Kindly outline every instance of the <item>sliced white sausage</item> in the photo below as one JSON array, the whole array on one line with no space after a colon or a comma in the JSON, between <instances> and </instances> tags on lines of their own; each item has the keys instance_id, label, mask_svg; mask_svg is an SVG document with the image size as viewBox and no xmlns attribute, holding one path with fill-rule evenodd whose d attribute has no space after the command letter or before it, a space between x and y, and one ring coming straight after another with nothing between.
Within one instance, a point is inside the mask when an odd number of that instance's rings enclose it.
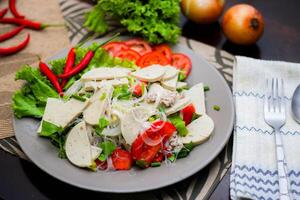
<instances>
[{"instance_id":1,"label":"sliced white sausage","mask_svg":"<svg viewBox=\"0 0 300 200\"><path fill-rule=\"evenodd\" d=\"M191 142L194 144L200 144L207 140L210 136L212 133L214 129L214 123L212 119L207 115L203 115L197 119L191 122L187 127L188 131L188 135L180 138L183 144L187 144Z\"/></svg>"},{"instance_id":2,"label":"sliced white sausage","mask_svg":"<svg viewBox=\"0 0 300 200\"><path fill-rule=\"evenodd\" d=\"M128 68L116 67L98 67L100 68L95 68L91 70L84 74L83 75L81 79L84 81L103 80L109 79L122 78L127 77L130 71Z\"/></svg>"},{"instance_id":3,"label":"sliced white sausage","mask_svg":"<svg viewBox=\"0 0 300 200\"><path fill-rule=\"evenodd\" d=\"M102 88L94 93L94 95L90 98L91 104L85 109L83 113L83 117L86 122L91 125L97 125L99 121L100 117L104 115L106 109L108 108L112 94L113 90L113 87L111 86L106 86Z\"/></svg>"},{"instance_id":4,"label":"sliced white sausage","mask_svg":"<svg viewBox=\"0 0 300 200\"><path fill-rule=\"evenodd\" d=\"M96 146L91 146L91 156L92 160L96 160L100 155L102 151L102 149Z\"/></svg>"},{"instance_id":5,"label":"sliced white sausage","mask_svg":"<svg viewBox=\"0 0 300 200\"><path fill-rule=\"evenodd\" d=\"M166 109L165 112L168 115L175 113L181 110L191 103L191 100L188 98L184 98L182 99L178 99L172 107Z\"/></svg>"},{"instance_id":6,"label":"sliced white sausage","mask_svg":"<svg viewBox=\"0 0 300 200\"><path fill-rule=\"evenodd\" d=\"M146 81L149 82L155 82L161 80L165 73L165 68L163 66L157 65L153 65L146 67L131 73L131 77L132 76L140 80Z\"/></svg>"},{"instance_id":7,"label":"sliced white sausage","mask_svg":"<svg viewBox=\"0 0 300 200\"><path fill-rule=\"evenodd\" d=\"M63 100L55 98L48 98L44 114L42 120L43 121L44 120L51 123L63 128L64 128L83 112L83 111L87 106L89 103L88 99L84 102L71 98L69 101L65 102ZM39 130L41 130L40 127Z\"/></svg>"},{"instance_id":8,"label":"sliced white sausage","mask_svg":"<svg viewBox=\"0 0 300 200\"><path fill-rule=\"evenodd\" d=\"M165 70L165 73L163 77L162 76L162 80L168 80L173 78L178 75L179 71L178 69L172 66L168 65L169 66L164 66Z\"/></svg>"},{"instance_id":9,"label":"sliced white sausage","mask_svg":"<svg viewBox=\"0 0 300 200\"><path fill-rule=\"evenodd\" d=\"M177 82L176 89L181 89L185 87L187 87L188 84L185 82Z\"/></svg>"},{"instance_id":10,"label":"sliced white sausage","mask_svg":"<svg viewBox=\"0 0 300 200\"><path fill-rule=\"evenodd\" d=\"M67 157L70 162L75 165L79 167L90 167L92 164L92 160L91 147L87 133L85 121L82 121L72 128L70 132L68 133L65 144L65 148Z\"/></svg>"},{"instance_id":11,"label":"sliced white sausage","mask_svg":"<svg viewBox=\"0 0 300 200\"><path fill-rule=\"evenodd\" d=\"M90 81L84 82L83 90L84 89L86 91L94 91L104 86L109 85L116 86L125 85L129 83L128 79L126 78L123 78L119 79L108 80L98 81Z\"/></svg>"},{"instance_id":12,"label":"sliced white sausage","mask_svg":"<svg viewBox=\"0 0 300 200\"><path fill-rule=\"evenodd\" d=\"M205 97L203 83L199 83L195 85L188 90L187 90L184 92L185 96L190 98L192 102L195 107L196 111L196 113L202 115L206 113L205 102Z\"/></svg>"},{"instance_id":13,"label":"sliced white sausage","mask_svg":"<svg viewBox=\"0 0 300 200\"><path fill-rule=\"evenodd\" d=\"M172 78L172 79L161 81L161 85L165 88L172 91L175 91L177 87L178 75L177 75Z\"/></svg>"}]
</instances>

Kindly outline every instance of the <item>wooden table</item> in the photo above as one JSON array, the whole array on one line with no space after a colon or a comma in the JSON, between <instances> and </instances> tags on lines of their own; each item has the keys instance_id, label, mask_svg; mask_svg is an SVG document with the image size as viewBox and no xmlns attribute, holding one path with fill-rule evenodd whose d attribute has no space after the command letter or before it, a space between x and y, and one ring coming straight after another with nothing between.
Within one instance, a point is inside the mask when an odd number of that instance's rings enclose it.
<instances>
[{"instance_id":1,"label":"wooden table","mask_svg":"<svg viewBox=\"0 0 300 200\"><path fill-rule=\"evenodd\" d=\"M227 51L236 55L243 55L256 58L278 60L282 60L294 62L300 62L300 20L299 16L300 0L274 0L270 1L254 0L243 1L233 0L229 0L225 3L227 8L234 4L242 2L251 4L258 8L263 14L265 21L265 33L259 42L255 45L247 47L242 47L236 46L226 41L221 31L220 25L217 23L206 26L197 25L187 21L183 16L181 24L183 28L183 35ZM74 187L63 183L48 175L31 163L18 158L0 150L0 197L7 199L64 199L81 195L87 198L99 197L98 193L80 189ZM229 174L228 172L212 195L210 199L215 200L224 200L229 198ZM119 196L110 194L101 194L101 199L110 199ZM134 195L130 195L127 199L133 199Z\"/></svg>"}]
</instances>

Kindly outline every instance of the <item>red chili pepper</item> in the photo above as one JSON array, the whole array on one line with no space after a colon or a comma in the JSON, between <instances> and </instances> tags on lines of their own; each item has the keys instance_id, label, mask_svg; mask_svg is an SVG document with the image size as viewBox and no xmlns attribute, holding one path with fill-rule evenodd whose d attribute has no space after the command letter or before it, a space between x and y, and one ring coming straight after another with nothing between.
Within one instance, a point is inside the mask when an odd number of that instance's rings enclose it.
<instances>
[{"instance_id":1,"label":"red chili pepper","mask_svg":"<svg viewBox=\"0 0 300 200\"><path fill-rule=\"evenodd\" d=\"M4 17L8 10L6 7L5 9L1 10L0 13L0 20L3 16Z\"/></svg>"},{"instance_id":2,"label":"red chili pepper","mask_svg":"<svg viewBox=\"0 0 300 200\"><path fill-rule=\"evenodd\" d=\"M0 48L0 55L8 55L16 53L20 51L25 48L28 44L30 40L30 34L28 34L25 40L19 44L18 45L6 48Z\"/></svg>"},{"instance_id":3,"label":"red chili pepper","mask_svg":"<svg viewBox=\"0 0 300 200\"><path fill-rule=\"evenodd\" d=\"M47 65L46 63L40 61L39 66L40 71L47 77L55 88L57 92L58 92L60 96L63 96L63 93L57 77L56 76L52 71Z\"/></svg>"},{"instance_id":4,"label":"red chili pepper","mask_svg":"<svg viewBox=\"0 0 300 200\"><path fill-rule=\"evenodd\" d=\"M63 79L72 77L73 76L77 74L86 68L90 62L94 55L94 52L91 50L89 50L85 55L84 57L78 65L77 65L68 72L63 74L58 75L59 78L63 78Z\"/></svg>"},{"instance_id":5,"label":"red chili pepper","mask_svg":"<svg viewBox=\"0 0 300 200\"><path fill-rule=\"evenodd\" d=\"M9 7L11 12L14 16L14 17L23 19L25 16L19 14L19 13L16 7L16 0L9 0Z\"/></svg>"},{"instance_id":6,"label":"red chili pepper","mask_svg":"<svg viewBox=\"0 0 300 200\"><path fill-rule=\"evenodd\" d=\"M0 42L4 41L13 37L23 30L25 26L21 26L19 27L18 27L9 32L5 33L1 35L0 36Z\"/></svg>"},{"instance_id":7,"label":"red chili pepper","mask_svg":"<svg viewBox=\"0 0 300 200\"><path fill-rule=\"evenodd\" d=\"M75 56L76 58L75 49L73 48L71 48L68 54L66 62L64 69L64 74L69 72L71 70L75 63ZM67 83L68 79L63 79L61 85L61 86L63 89L66 83Z\"/></svg>"},{"instance_id":8,"label":"red chili pepper","mask_svg":"<svg viewBox=\"0 0 300 200\"><path fill-rule=\"evenodd\" d=\"M41 30L49 26L50 25L46 25L39 22L31 21L26 19L12 18L2 18L1 20L0 18L0 23L13 24L22 26L21 25L27 26L25 27L36 30Z\"/></svg>"}]
</instances>

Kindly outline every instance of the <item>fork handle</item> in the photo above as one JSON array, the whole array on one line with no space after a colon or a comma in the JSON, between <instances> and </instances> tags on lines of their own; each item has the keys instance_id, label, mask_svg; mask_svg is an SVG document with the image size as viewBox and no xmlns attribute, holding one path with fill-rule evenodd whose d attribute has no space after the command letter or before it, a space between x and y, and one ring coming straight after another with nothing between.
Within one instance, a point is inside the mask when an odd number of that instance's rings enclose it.
<instances>
[{"instance_id":1,"label":"fork handle","mask_svg":"<svg viewBox=\"0 0 300 200\"><path fill-rule=\"evenodd\" d=\"M290 187L288 177L288 173L286 160L284 151L283 144L281 136L280 131L279 129L275 129L275 135L276 151L277 163L279 182L279 186L280 200L291 200Z\"/></svg>"}]
</instances>

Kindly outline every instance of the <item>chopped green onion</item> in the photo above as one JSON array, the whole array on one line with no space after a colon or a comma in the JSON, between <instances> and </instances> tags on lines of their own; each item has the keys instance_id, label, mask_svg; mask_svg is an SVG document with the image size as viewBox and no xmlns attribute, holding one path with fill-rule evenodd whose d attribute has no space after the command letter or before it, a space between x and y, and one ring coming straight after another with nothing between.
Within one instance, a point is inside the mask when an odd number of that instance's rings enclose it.
<instances>
[{"instance_id":1,"label":"chopped green onion","mask_svg":"<svg viewBox=\"0 0 300 200\"><path fill-rule=\"evenodd\" d=\"M196 120L197 119L202 116L202 115L195 113L193 113L192 117L192 121Z\"/></svg>"},{"instance_id":2,"label":"chopped green onion","mask_svg":"<svg viewBox=\"0 0 300 200\"><path fill-rule=\"evenodd\" d=\"M210 87L208 86L204 86L204 92L206 92L210 90Z\"/></svg>"},{"instance_id":3,"label":"chopped green onion","mask_svg":"<svg viewBox=\"0 0 300 200\"><path fill-rule=\"evenodd\" d=\"M153 162L152 164L151 162L151 167L157 167L161 166L161 163L159 162Z\"/></svg>"},{"instance_id":4,"label":"chopped green onion","mask_svg":"<svg viewBox=\"0 0 300 200\"><path fill-rule=\"evenodd\" d=\"M147 165L146 161L142 160L137 160L135 164L141 168L146 168L147 166Z\"/></svg>"},{"instance_id":5,"label":"chopped green onion","mask_svg":"<svg viewBox=\"0 0 300 200\"><path fill-rule=\"evenodd\" d=\"M172 162L174 162L176 158L174 154L170 154L172 155L168 157L168 161L169 160Z\"/></svg>"},{"instance_id":6,"label":"chopped green onion","mask_svg":"<svg viewBox=\"0 0 300 200\"><path fill-rule=\"evenodd\" d=\"M102 95L100 97L100 101L106 100L105 99L107 95L106 93L102 93Z\"/></svg>"},{"instance_id":7,"label":"chopped green onion","mask_svg":"<svg viewBox=\"0 0 300 200\"><path fill-rule=\"evenodd\" d=\"M72 95L71 96L71 97L77 100L84 102L86 101L86 97L85 99L84 97L74 94Z\"/></svg>"},{"instance_id":8,"label":"chopped green onion","mask_svg":"<svg viewBox=\"0 0 300 200\"><path fill-rule=\"evenodd\" d=\"M220 111L220 106L216 105L214 105L213 108L214 110L219 111Z\"/></svg>"}]
</instances>

